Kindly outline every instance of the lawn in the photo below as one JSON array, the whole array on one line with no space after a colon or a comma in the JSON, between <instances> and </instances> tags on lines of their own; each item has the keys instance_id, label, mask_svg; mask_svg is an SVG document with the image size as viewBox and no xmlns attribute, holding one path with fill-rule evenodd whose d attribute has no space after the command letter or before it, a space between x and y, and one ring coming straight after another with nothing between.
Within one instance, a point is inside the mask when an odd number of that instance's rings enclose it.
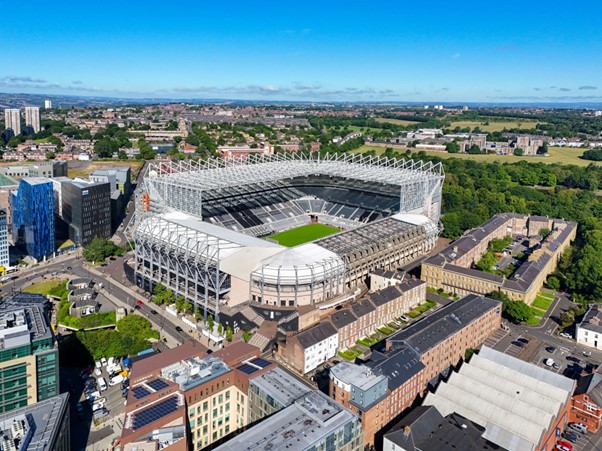
<instances>
[{"instance_id":1,"label":"lawn","mask_svg":"<svg viewBox=\"0 0 602 451\"><path fill-rule=\"evenodd\" d=\"M553 303L554 299L544 295L544 293L539 293L536 298L532 303L532 307L542 310L545 312L550 306Z\"/></svg>"},{"instance_id":2,"label":"lawn","mask_svg":"<svg viewBox=\"0 0 602 451\"><path fill-rule=\"evenodd\" d=\"M334 227L322 224L309 224L272 235L269 238L276 241L280 244L287 247L291 247L311 241L339 232L339 228Z\"/></svg>"},{"instance_id":3,"label":"lawn","mask_svg":"<svg viewBox=\"0 0 602 451\"><path fill-rule=\"evenodd\" d=\"M387 336L392 334L393 332L393 330L392 330L387 327L380 327L382 328L378 328L378 331Z\"/></svg>"},{"instance_id":4,"label":"lawn","mask_svg":"<svg viewBox=\"0 0 602 451\"><path fill-rule=\"evenodd\" d=\"M359 351L353 348L352 348L345 351L339 351L338 354L342 357L349 361L354 361L360 354L361 356L361 351Z\"/></svg>"},{"instance_id":5,"label":"lawn","mask_svg":"<svg viewBox=\"0 0 602 451\"><path fill-rule=\"evenodd\" d=\"M484 132L492 132L501 131L504 129L520 128L525 130L534 128L538 122L525 120L509 120L507 121L499 121L499 122L490 120L474 121L455 121L451 123L450 129L457 127L474 129L475 127L479 127ZM487 122L488 122L488 125L482 125Z\"/></svg>"},{"instance_id":6,"label":"lawn","mask_svg":"<svg viewBox=\"0 0 602 451\"><path fill-rule=\"evenodd\" d=\"M527 325L534 326L538 325L542 318L539 316L534 316L526 322Z\"/></svg>"},{"instance_id":7,"label":"lawn","mask_svg":"<svg viewBox=\"0 0 602 451\"><path fill-rule=\"evenodd\" d=\"M415 121L405 120L401 119L383 118L376 118L377 123L378 122L385 123L390 123L404 126L417 124L419 122Z\"/></svg>"},{"instance_id":8,"label":"lawn","mask_svg":"<svg viewBox=\"0 0 602 451\"><path fill-rule=\"evenodd\" d=\"M62 281L55 278L34 284L23 289L24 292L40 294L46 296L50 294L60 298L64 291L66 295L66 280Z\"/></svg>"}]
</instances>

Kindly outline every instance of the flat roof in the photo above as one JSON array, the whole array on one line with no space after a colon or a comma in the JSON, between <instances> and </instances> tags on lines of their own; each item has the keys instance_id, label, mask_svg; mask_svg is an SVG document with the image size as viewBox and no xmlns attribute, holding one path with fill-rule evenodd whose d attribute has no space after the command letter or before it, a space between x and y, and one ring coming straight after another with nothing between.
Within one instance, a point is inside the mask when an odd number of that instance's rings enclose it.
<instances>
[{"instance_id":1,"label":"flat roof","mask_svg":"<svg viewBox=\"0 0 602 451\"><path fill-rule=\"evenodd\" d=\"M330 371L333 376L345 383L352 385L365 391L366 390L383 380L385 376L381 374L375 374L369 367L362 365L358 365L348 362L343 361L332 367Z\"/></svg>"},{"instance_id":2,"label":"flat roof","mask_svg":"<svg viewBox=\"0 0 602 451\"><path fill-rule=\"evenodd\" d=\"M25 435L29 440L26 449L29 451L53 451L52 444L53 445L62 426L66 410L70 408L68 401L69 397L69 393L64 393L57 396L24 407L0 414L0 430L3 436L9 438L13 435L10 433L13 422L25 426ZM23 444L24 438L21 438L21 445ZM18 445L15 449L21 449Z\"/></svg>"},{"instance_id":3,"label":"flat roof","mask_svg":"<svg viewBox=\"0 0 602 451\"><path fill-rule=\"evenodd\" d=\"M398 344L405 344L415 349L421 354L458 332L490 310L499 307L501 312L502 302L474 294L469 294L459 300L444 306L422 319L415 322L388 338L387 341L393 343L394 347Z\"/></svg>"},{"instance_id":4,"label":"flat roof","mask_svg":"<svg viewBox=\"0 0 602 451\"><path fill-rule=\"evenodd\" d=\"M28 293L15 292L8 295L0 300L0 334L4 339L0 349L7 349L28 344L33 341L52 337L52 331L50 327L47 309L49 302L43 295Z\"/></svg>"},{"instance_id":5,"label":"flat roof","mask_svg":"<svg viewBox=\"0 0 602 451\"><path fill-rule=\"evenodd\" d=\"M286 407L290 405L297 399L309 392L313 390L313 388L303 383L297 378L289 374L281 368L275 368L250 380L250 385L255 385L264 392L268 394L282 406Z\"/></svg>"},{"instance_id":6,"label":"flat roof","mask_svg":"<svg viewBox=\"0 0 602 451\"><path fill-rule=\"evenodd\" d=\"M217 451L231 451L279 450L296 451L307 450L324 440L334 432L340 430L345 424L353 422L359 423L357 416L321 392L315 390L296 400L292 405L283 409L246 430L215 449ZM356 428L361 427L356 423Z\"/></svg>"},{"instance_id":7,"label":"flat roof","mask_svg":"<svg viewBox=\"0 0 602 451\"><path fill-rule=\"evenodd\" d=\"M18 182L12 178L4 174L1 174L0 172L0 186L14 186L18 185Z\"/></svg>"},{"instance_id":8,"label":"flat roof","mask_svg":"<svg viewBox=\"0 0 602 451\"><path fill-rule=\"evenodd\" d=\"M163 352L144 359L136 361L132 366L131 374L130 378L133 384L137 383L137 379L143 378L149 374L155 372L160 369L192 356L202 356L207 355L207 348L198 342L190 340L177 347L167 350Z\"/></svg>"}]
</instances>

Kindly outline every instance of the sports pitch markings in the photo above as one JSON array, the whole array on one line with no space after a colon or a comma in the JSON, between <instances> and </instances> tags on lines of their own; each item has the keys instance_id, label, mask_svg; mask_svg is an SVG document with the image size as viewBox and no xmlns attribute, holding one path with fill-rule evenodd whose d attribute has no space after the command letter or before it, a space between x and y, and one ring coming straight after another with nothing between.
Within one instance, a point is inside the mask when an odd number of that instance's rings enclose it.
<instances>
[{"instance_id":1,"label":"sports pitch markings","mask_svg":"<svg viewBox=\"0 0 602 451\"><path fill-rule=\"evenodd\" d=\"M309 224L272 235L267 238L277 241L280 244L287 247L291 247L308 242L339 232L339 228L334 227L322 224Z\"/></svg>"}]
</instances>

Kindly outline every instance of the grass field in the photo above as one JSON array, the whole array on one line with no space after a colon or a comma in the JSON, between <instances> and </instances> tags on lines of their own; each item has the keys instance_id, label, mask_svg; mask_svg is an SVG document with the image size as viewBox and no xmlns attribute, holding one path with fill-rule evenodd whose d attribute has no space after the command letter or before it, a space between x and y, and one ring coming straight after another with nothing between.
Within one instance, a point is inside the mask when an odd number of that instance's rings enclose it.
<instances>
[{"instance_id":1,"label":"grass field","mask_svg":"<svg viewBox=\"0 0 602 451\"><path fill-rule=\"evenodd\" d=\"M46 296L63 284L67 282L59 279L54 278L49 280L30 285L22 290L23 291L29 293L41 294Z\"/></svg>"},{"instance_id":2,"label":"grass field","mask_svg":"<svg viewBox=\"0 0 602 451\"><path fill-rule=\"evenodd\" d=\"M491 132L502 131L504 128L509 129L516 128L525 129L531 129L535 127L538 122L534 121L520 120L522 121L512 120L496 122L483 120L484 121L454 121L449 128L453 129L458 126L462 128L470 128L471 130L478 127L485 132ZM489 125L482 125L486 123L487 121Z\"/></svg>"},{"instance_id":3,"label":"grass field","mask_svg":"<svg viewBox=\"0 0 602 451\"><path fill-rule=\"evenodd\" d=\"M412 125L418 123L415 121L405 120L401 119L381 118L374 119L378 122L385 123L390 123L403 126Z\"/></svg>"},{"instance_id":4,"label":"grass field","mask_svg":"<svg viewBox=\"0 0 602 451\"><path fill-rule=\"evenodd\" d=\"M280 244L287 247L291 247L308 242L336 233L340 231L338 228L322 224L311 224L303 226L272 235L268 238L275 240Z\"/></svg>"},{"instance_id":5,"label":"grass field","mask_svg":"<svg viewBox=\"0 0 602 451\"><path fill-rule=\"evenodd\" d=\"M81 162L77 161L69 162L68 171L68 176L72 178L79 177L87 178L90 174L96 170L111 167L130 166L132 171L132 178L135 178L143 163L143 161L136 160L122 161L114 160L116 161L103 161Z\"/></svg>"},{"instance_id":6,"label":"grass field","mask_svg":"<svg viewBox=\"0 0 602 451\"><path fill-rule=\"evenodd\" d=\"M426 154L439 157L444 159L451 158L467 159L484 162L505 162L514 163L519 161L538 162L549 164L570 164L580 166L587 166L592 163L598 165L602 164L602 162L596 162L579 158L586 149L578 148L554 147L550 147L548 156L539 155L537 156L523 156L487 154L485 155L459 154L452 154L445 152L429 151L425 151ZM374 149L377 155L382 155L385 151L385 147L364 145L350 153L363 153ZM404 153L406 149L400 148L394 148L398 153ZM416 149L410 149L414 153L419 151Z\"/></svg>"}]
</instances>

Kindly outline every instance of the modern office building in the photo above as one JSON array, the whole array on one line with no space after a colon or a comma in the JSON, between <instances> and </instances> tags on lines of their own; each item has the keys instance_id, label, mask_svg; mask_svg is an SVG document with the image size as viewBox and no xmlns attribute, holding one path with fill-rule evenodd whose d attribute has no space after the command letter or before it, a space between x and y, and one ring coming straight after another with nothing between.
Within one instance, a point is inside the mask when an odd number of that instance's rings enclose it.
<instances>
[{"instance_id":1,"label":"modern office building","mask_svg":"<svg viewBox=\"0 0 602 451\"><path fill-rule=\"evenodd\" d=\"M0 268L3 268L4 270L9 267L10 260L9 259L8 229L8 217L7 210L0 207Z\"/></svg>"},{"instance_id":2,"label":"modern office building","mask_svg":"<svg viewBox=\"0 0 602 451\"><path fill-rule=\"evenodd\" d=\"M59 208L63 220L69 225L69 239L76 244L84 246L88 245L96 237L107 238L111 237L111 204L109 183L95 182L80 179L61 181L61 189L60 194L61 204Z\"/></svg>"},{"instance_id":3,"label":"modern office building","mask_svg":"<svg viewBox=\"0 0 602 451\"><path fill-rule=\"evenodd\" d=\"M71 451L70 432L69 393L65 393L40 402L9 412L0 415L0 433L2 437L0 449L8 451L23 451L27 450L36 451Z\"/></svg>"},{"instance_id":4,"label":"modern office building","mask_svg":"<svg viewBox=\"0 0 602 451\"><path fill-rule=\"evenodd\" d=\"M111 192L117 189L123 194L128 196L131 188L131 168L128 166L122 166L120 167L115 167L97 170L90 175L90 180L97 181L110 181L111 185ZM98 177L104 177L101 179Z\"/></svg>"},{"instance_id":5,"label":"modern office building","mask_svg":"<svg viewBox=\"0 0 602 451\"><path fill-rule=\"evenodd\" d=\"M17 191L11 192L11 207L13 219L13 225L12 229L13 241L16 245L23 245L30 256L40 259L55 252L55 219L53 186L51 181L45 178L36 177L34 178L25 178L21 180Z\"/></svg>"},{"instance_id":6,"label":"modern office building","mask_svg":"<svg viewBox=\"0 0 602 451\"><path fill-rule=\"evenodd\" d=\"M9 139L14 136L21 135L21 124L20 109L5 109L5 120L6 138Z\"/></svg>"},{"instance_id":7,"label":"modern office building","mask_svg":"<svg viewBox=\"0 0 602 451\"><path fill-rule=\"evenodd\" d=\"M47 109L52 109L52 100L48 99L47 98L44 102L44 108Z\"/></svg>"},{"instance_id":8,"label":"modern office building","mask_svg":"<svg viewBox=\"0 0 602 451\"><path fill-rule=\"evenodd\" d=\"M58 350L50 324L49 315L50 302L42 295L15 292L6 296L0 300L0 363L0 382L2 386L0 393L0 412L9 412L59 395L59 371Z\"/></svg>"},{"instance_id":9,"label":"modern office building","mask_svg":"<svg viewBox=\"0 0 602 451\"><path fill-rule=\"evenodd\" d=\"M37 133L41 130L41 126L40 111L39 107L25 107L25 122L26 128L29 133Z\"/></svg>"}]
</instances>

